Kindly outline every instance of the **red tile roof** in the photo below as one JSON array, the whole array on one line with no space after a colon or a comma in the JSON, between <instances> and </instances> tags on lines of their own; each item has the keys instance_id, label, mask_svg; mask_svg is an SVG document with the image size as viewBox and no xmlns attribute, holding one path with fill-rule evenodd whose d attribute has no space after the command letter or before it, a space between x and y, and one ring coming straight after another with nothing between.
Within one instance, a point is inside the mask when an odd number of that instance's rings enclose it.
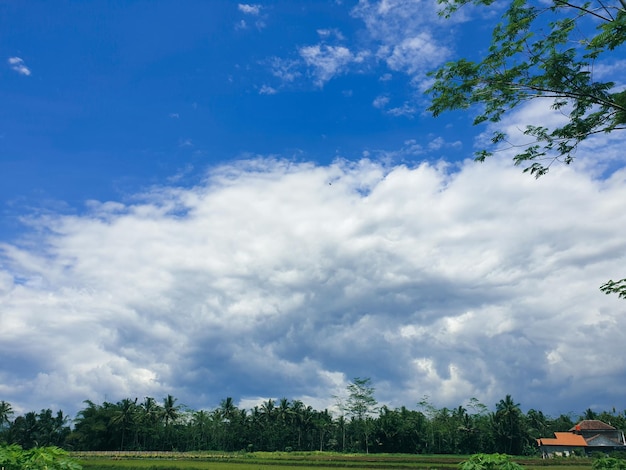
<instances>
[{"instance_id":1,"label":"red tile roof","mask_svg":"<svg viewBox=\"0 0 626 470\"><path fill-rule=\"evenodd\" d=\"M554 432L555 438L541 438L537 439L538 445L549 446L567 446L571 447L574 446L578 447L587 446L587 442L585 440L581 435L575 434L568 432Z\"/></svg>"},{"instance_id":2,"label":"red tile roof","mask_svg":"<svg viewBox=\"0 0 626 470\"><path fill-rule=\"evenodd\" d=\"M569 430L571 432L578 430L615 430L616 428L599 420L583 420Z\"/></svg>"}]
</instances>

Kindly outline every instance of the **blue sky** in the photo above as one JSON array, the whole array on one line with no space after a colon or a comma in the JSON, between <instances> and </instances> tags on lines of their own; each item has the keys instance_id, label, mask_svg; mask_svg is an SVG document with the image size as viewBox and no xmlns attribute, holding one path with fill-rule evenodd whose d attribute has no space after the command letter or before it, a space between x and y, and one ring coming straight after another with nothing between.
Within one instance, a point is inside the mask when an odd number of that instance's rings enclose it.
<instances>
[{"instance_id":1,"label":"blue sky","mask_svg":"<svg viewBox=\"0 0 626 470\"><path fill-rule=\"evenodd\" d=\"M468 10L450 21L437 17L435 2L421 0L229 2L3 2L0 10L0 397L21 411L51 407L74 413L86 398L95 401L172 394L193 408L212 407L231 395L243 408L282 395L324 409L354 376L371 377L381 403L412 407L427 394L436 406L457 406L475 397L491 407L508 393L525 407L553 414L624 407L624 301L603 295L598 288L606 279L624 277L626 179L623 135L600 135L581 146L573 167L557 167L538 182L513 167L508 149L484 165L470 160L488 130L508 130L515 144L525 123L560 121L547 103L530 103L487 128L472 128L472 112L451 113L435 119L426 112L427 72L455 57L473 55L486 47L498 10ZM619 77L626 67L622 50L597 66L598 74Z\"/></svg>"},{"instance_id":2,"label":"blue sky","mask_svg":"<svg viewBox=\"0 0 626 470\"><path fill-rule=\"evenodd\" d=\"M89 5L69 2L60 7L42 1L35 7L10 3L3 5L3 49L6 56L21 58L31 74L27 77L5 67L3 74L3 153L3 198L42 198L79 201L89 198L104 199L178 174L249 154L271 154L328 163L338 156L353 160L360 158L365 150L382 150L408 139L419 139L422 144L442 135L456 140L458 132L445 132L442 124L419 114L424 110L413 104L420 92L411 86L410 63L398 65L398 72L373 58L373 49L386 41L368 37L365 25L354 6L330 1L269 3L250 8L238 8L239 3L214 1L175 5L168 2L96 2ZM340 51L352 48L364 58L342 58ZM397 116L380 111L382 106L406 115ZM377 98L380 108L372 105Z\"/></svg>"}]
</instances>

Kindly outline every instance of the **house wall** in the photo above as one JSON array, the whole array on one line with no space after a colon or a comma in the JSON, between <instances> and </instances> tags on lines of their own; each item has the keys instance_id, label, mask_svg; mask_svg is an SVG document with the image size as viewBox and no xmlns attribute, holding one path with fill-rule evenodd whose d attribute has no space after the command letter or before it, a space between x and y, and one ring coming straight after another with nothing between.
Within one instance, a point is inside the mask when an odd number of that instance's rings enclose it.
<instances>
[{"instance_id":1,"label":"house wall","mask_svg":"<svg viewBox=\"0 0 626 470\"><path fill-rule=\"evenodd\" d=\"M559 456L567 457L573 454L576 449L580 451L584 451L584 447L578 446L540 446L540 452L542 453L542 457L544 458L561 457Z\"/></svg>"}]
</instances>

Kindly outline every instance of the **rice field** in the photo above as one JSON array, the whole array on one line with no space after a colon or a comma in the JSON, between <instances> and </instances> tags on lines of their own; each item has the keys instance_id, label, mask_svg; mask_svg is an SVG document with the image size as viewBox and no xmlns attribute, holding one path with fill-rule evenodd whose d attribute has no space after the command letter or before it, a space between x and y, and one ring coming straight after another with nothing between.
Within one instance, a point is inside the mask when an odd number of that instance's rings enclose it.
<instances>
[{"instance_id":1,"label":"rice field","mask_svg":"<svg viewBox=\"0 0 626 470\"><path fill-rule=\"evenodd\" d=\"M308 470L317 470L343 468L354 469L430 470L458 470L458 464L468 456L387 454L343 454L327 452L275 452L231 453L191 452L187 453L169 452L77 452L72 454L83 466L84 470ZM545 460L536 458L520 457L514 460L529 470L557 470L591 470L592 459L584 458L562 458Z\"/></svg>"}]
</instances>

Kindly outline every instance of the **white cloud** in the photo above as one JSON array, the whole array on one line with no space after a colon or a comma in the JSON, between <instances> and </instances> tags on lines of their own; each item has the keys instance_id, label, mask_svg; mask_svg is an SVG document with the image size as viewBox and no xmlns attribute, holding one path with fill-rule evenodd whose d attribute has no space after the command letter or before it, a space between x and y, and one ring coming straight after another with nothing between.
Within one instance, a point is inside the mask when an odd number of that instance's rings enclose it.
<instances>
[{"instance_id":1,"label":"white cloud","mask_svg":"<svg viewBox=\"0 0 626 470\"><path fill-rule=\"evenodd\" d=\"M320 37L321 38L325 40L326 40L332 37L340 41L345 40L345 36L341 33L341 31L335 28L331 29L318 29L317 32Z\"/></svg>"},{"instance_id":2,"label":"white cloud","mask_svg":"<svg viewBox=\"0 0 626 470\"><path fill-rule=\"evenodd\" d=\"M358 4L352 11L352 15L363 20L368 34L376 51L376 56L385 62L391 70L403 72L411 76L417 86L425 79L425 73L445 60L450 54L450 50L437 33L441 20L438 15L436 2L421 0L384 0L371 2L367 0L360 0ZM449 32L442 37L449 37Z\"/></svg>"},{"instance_id":3,"label":"white cloud","mask_svg":"<svg viewBox=\"0 0 626 470\"><path fill-rule=\"evenodd\" d=\"M405 102L402 106L398 107L391 108L387 110L387 114L398 117L400 116L413 117L417 111L415 107L407 102Z\"/></svg>"},{"instance_id":4,"label":"white cloud","mask_svg":"<svg viewBox=\"0 0 626 470\"><path fill-rule=\"evenodd\" d=\"M380 95L373 100L372 105L376 108L381 109L385 107L389 102L390 100L388 96L384 95Z\"/></svg>"},{"instance_id":5,"label":"white cloud","mask_svg":"<svg viewBox=\"0 0 626 470\"><path fill-rule=\"evenodd\" d=\"M401 42L392 46L384 46L379 50L379 54L385 59L392 70L403 71L411 75L428 71L442 62L442 58L449 55L447 48L437 44L432 35L427 32L422 32L415 36L403 39Z\"/></svg>"},{"instance_id":6,"label":"white cloud","mask_svg":"<svg viewBox=\"0 0 626 470\"><path fill-rule=\"evenodd\" d=\"M10 57L7 61L11 68L13 70L22 75L28 76L31 75L31 70L27 67L22 59L18 57Z\"/></svg>"},{"instance_id":7,"label":"white cloud","mask_svg":"<svg viewBox=\"0 0 626 470\"><path fill-rule=\"evenodd\" d=\"M267 85L263 85L259 90L259 94L266 95L270 95L278 93L276 89L272 87Z\"/></svg>"},{"instance_id":8,"label":"white cloud","mask_svg":"<svg viewBox=\"0 0 626 470\"><path fill-rule=\"evenodd\" d=\"M523 134L527 125L539 123L546 128L553 129L568 122L567 116L560 110L551 109L552 99L536 99L522 104L512 111L506 114L500 122L488 125L483 133L478 136L476 143L477 148L489 148L491 136L495 130L506 133L507 137L506 142L502 142L496 149L497 155L506 158L511 158L523 148L535 142L534 138ZM613 171L615 167L624 165L623 138L620 132L596 134L584 140L572 154L575 159L576 166L597 177L608 171ZM544 159L544 164L553 158L558 156L556 152L551 155L547 155ZM553 165L557 167L561 164L556 160Z\"/></svg>"},{"instance_id":9,"label":"white cloud","mask_svg":"<svg viewBox=\"0 0 626 470\"><path fill-rule=\"evenodd\" d=\"M561 167L539 182L523 174L506 159L495 158L483 164L465 163L453 174L446 165L384 166L367 160L323 166L270 159L256 159L215 168L197 187L158 187L130 202L91 203L87 214L70 216L52 215L33 221L33 232L23 240L0 245L0 356L14 358L0 373L4 398L20 409L39 409L53 403L71 413L86 399L98 400L171 393L191 407L217 406L228 386L243 404L262 396L305 397L317 406L330 405L346 377L367 376L383 384L380 402L410 406L426 394L438 405L455 406L473 396L490 405L509 393L524 404L552 413L584 410L591 399L608 407L621 397L621 379L626 371L620 348L626 339L623 301L603 294L597 288L606 278L624 275L626 244L622 235L626 220L626 169L607 179L591 179L586 167ZM422 151L415 140L404 145Z\"/></svg>"},{"instance_id":10,"label":"white cloud","mask_svg":"<svg viewBox=\"0 0 626 470\"><path fill-rule=\"evenodd\" d=\"M626 60L622 59L606 63L606 62L595 63L591 70L593 74L594 79L598 80L602 80L615 81L617 77L623 77L626 72ZM623 84L622 80L621 83L617 83L618 86Z\"/></svg>"},{"instance_id":11,"label":"white cloud","mask_svg":"<svg viewBox=\"0 0 626 470\"><path fill-rule=\"evenodd\" d=\"M293 82L302 75L299 69L300 65L298 61L275 57L269 60L269 64L272 74L283 82L285 83L289 83Z\"/></svg>"},{"instance_id":12,"label":"white cloud","mask_svg":"<svg viewBox=\"0 0 626 470\"><path fill-rule=\"evenodd\" d=\"M429 0L384 0L378 1L360 0L356 6L351 9L351 15L363 21L366 29L351 37L334 28L320 28L316 30L321 40L319 44L300 47L298 51L307 66L313 68L313 78L319 87L337 75L354 71L363 72L377 63L383 62L391 71L404 73L410 76L412 85L423 92L430 79L426 78L426 73L449 58L451 52L447 43L451 40L449 28L440 28L442 22L437 13L437 3ZM393 77L388 71L381 75L380 81L388 81ZM395 112L406 114L407 109L397 108ZM359 63L360 67L347 67ZM448 26L453 22L448 21Z\"/></svg>"},{"instance_id":13,"label":"white cloud","mask_svg":"<svg viewBox=\"0 0 626 470\"><path fill-rule=\"evenodd\" d=\"M244 13L245 14L253 15L255 16L259 15L262 7L258 4L238 4L238 10Z\"/></svg>"},{"instance_id":14,"label":"white cloud","mask_svg":"<svg viewBox=\"0 0 626 470\"><path fill-rule=\"evenodd\" d=\"M238 10L244 14L250 16L257 17L254 22L254 26L259 30L260 30L266 27L266 22L265 22L267 15L260 15L263 8L260 4L238 4ZM235 30L244 30L249 28L249 24L246 20L242 19L237 23L235 25Z\"/></svg>"},{"instance_id":15,"label":"white cloud","mask_svg":"<svg viewBox=\"0 0 626 470\"><path fill-rule=\"evenodd\" d=\"M354 55L347 47L341 46L331 46L324 44L318 44L316 45L301 47L298 52L307 65L313 69L313 73L317 85L321 86L335 76L344 72L350 63L361 63L364 59L364 55L360 54Z\"/></svg>"}]
</instances>

